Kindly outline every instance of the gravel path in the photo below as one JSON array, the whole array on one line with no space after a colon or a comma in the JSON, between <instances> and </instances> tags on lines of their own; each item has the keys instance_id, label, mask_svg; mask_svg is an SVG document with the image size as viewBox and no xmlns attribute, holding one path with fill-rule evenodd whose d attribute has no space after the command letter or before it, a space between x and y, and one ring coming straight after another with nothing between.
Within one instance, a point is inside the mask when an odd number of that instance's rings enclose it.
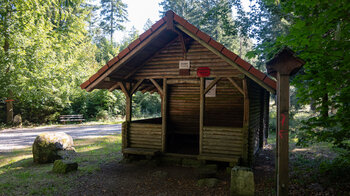
<instances>
[{"instance_id":1,"label":"gravel path","mask_svg":"<svg viewBox=\"0 0 350 196\"><path fill-rule=\"evenodd\" d=\"M45 132L64 132L70 135L75 139L90 138L98 137L120 133L121 133L121 124L116 124L114 125L86 125L88 126L70 125L61 127L55 126L34 128L12 129L6 129L0 131L0 152L7 152L11 151L15 149L23 148L31 146L35 139L38 134Z\"/></svg>"}]
</instances>

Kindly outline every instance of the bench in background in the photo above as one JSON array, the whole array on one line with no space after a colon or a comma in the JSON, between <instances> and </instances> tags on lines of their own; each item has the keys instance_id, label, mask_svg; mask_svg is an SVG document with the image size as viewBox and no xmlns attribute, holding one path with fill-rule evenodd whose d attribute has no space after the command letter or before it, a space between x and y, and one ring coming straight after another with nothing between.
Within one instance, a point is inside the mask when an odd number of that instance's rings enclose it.
<instances>
[{"instance_id":1,"label":"bench in background","mask_svg":"<svg viewBox=\"0 0 350 196\"><path fill-rule=\"evenodd\" d=\"M83 123L81 122L85 120L84 118L83 120L83 115L81 114L78 114L74 115L60 115L60 122L63 122L65 124L67 122L78 122Z\"/></svg>"}]
</instances>

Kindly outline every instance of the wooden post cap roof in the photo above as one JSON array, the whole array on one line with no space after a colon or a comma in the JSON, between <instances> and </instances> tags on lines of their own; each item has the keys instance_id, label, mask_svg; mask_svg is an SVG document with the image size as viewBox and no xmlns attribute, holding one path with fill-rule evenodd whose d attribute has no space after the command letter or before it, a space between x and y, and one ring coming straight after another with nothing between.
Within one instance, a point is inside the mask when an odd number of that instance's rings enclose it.
<instances>
[{"instance_id":1,"label":"wooden post cap roof","mask_svg":"<svg viewBox=\"0 0 350 196\"><path fill-rule=\"evenodd\" d=\"M305 63L302 59L298 58L292 50L287 47L286 47L281 50L270 60L266 63L266 66L268 74L276 78L276 73L278 72L285 75L289 75L290 76L295 74Z\"/></svg>"},{"instance_id":2,"label":"wooden post cap roof","mask_svg":"<svg viewBox=\"0 0 350 196\"><path fill-rule=\"evenodd\" d=\"M242 73L258 83L258 84L274 94L276 90L276 81L272 79L241 58L208 35L187 21L170 10L166 12L164 17L151 26L152 27L143 33L134 41L93 75L90 78L80 85L81 88L90 91L97 89L108 89L115 84L116 81L122 82L126 82L128 74L133 71L127 68L129 64L137 65L141 64L176 37L180 31L197 40L201 40L201 44L205 47L213 51L227 62L235 67ZM138 81L128 81L133 83ZM114 74L112 78L112 73Z\"/></svg>"}]
</instances>

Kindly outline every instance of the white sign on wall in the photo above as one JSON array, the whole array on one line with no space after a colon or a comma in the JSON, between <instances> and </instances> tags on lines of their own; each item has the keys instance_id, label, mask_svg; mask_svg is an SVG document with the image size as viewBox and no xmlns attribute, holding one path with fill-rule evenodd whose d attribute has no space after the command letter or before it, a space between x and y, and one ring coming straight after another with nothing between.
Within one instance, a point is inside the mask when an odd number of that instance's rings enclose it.
<instances>
[{"instance_id":1,"label":"white sign on wall","mask_svg":"<svg viewBox=\"0 0 350 196\"><path fill-rule=\"evenodd\" d=\"M179 61L179 69L190 69L190 61Z\"/></svg>"},{"instance_id":2,"label":"white sign on wall","mask_svg":"<svg viewBox=\"0 0 350 196\"><path fill-rule=\"evenodd\" d=\"M216 85L215 85L206 93L205 97L216 97ZM205 82L205 87L207 88L214 79L206 79Z\"/></svg>"}]
</instances>

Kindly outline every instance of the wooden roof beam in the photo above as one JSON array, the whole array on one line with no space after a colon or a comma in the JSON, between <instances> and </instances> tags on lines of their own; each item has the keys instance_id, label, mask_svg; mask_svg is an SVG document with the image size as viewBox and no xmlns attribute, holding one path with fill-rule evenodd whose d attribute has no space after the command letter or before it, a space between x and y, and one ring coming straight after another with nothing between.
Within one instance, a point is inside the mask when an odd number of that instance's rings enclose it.
<instances>
[{"instance_id":1,"label":"wooden roof beam","mask_svg":"<svg viewBox=\"0 0 350 196\"><path fill-rule=\"evenodd\" d=\"M152 86L149 86L145 88L141 91L143 94L154 89L155 88L152 84Z\"/></svg>"},{"instance_id":2,"label":"wooden roof beam","mask_svg":"<svg viewBox=\"0 0 350 196\"><path fill-rule=\"evenodd\" d=\"M111 92L120 86L119 82L118 82L116 83L112 86L112 87L108 89L109 91L110 92Z\"/></svg>"},{"instance_id":3,"label":"wooden roof beam","mask_svg":"<svg viewBox=\"0 0 350 196\"><path fill-rule=\"evenodd\" d=\"M166 27L164 26L162 26L150 35L147 39L143 41L130 52L124 57L111 67L106 72L101 75L94 81L86 87L86 91L90 92L91 91L93 90L95 86L101 82L105 77L107 77L113 72L119 69L123 64L128 62L130 59L129 57L133 56L138 53L147 45L156 38L163 32Z\"/></svg>"},{"instance_id":4,"label":"wooden roof beam","mask_svg":"<svg viewBox=\"0 0 350 196\"><path fill-rule=\"evenodd\" d=\"M161 95L163 95L163 90L160 86L154 79L150 78L149 80L151 81L158 90Z\"/></svg>"},{"instance_id":5,"label":"wooden roof beam","mask_svg":"<svg viewBox=\"0 0 350 196\"><path fill-rule=\"evenodd\" d=\"M122 82L118 82L118 83L126 97L130 97L130 95L124 83Z\"/></svg>"},{"instance_id":6,"label":"wooden roof beam","mask_svg":"<svg viewBox=\"0 0 350 196\"><path fill-rule=\"evenodd\" d=\"M135 91L139 88L141 84L144 80L145 79L142 79L138 81L131 90L130 93L132 95L133 95Z\"/></svg>"},{"instance_id":7,"label":"wooden roof beam","mask_svg":"<svg viewBox=\"0 0 350 196\"><path fill-rule=\"evenodd\" d=\"M228 77L227 78L233 85L234 86L243 94L241 95L245 95L245 94L243 90L232 78Z\"/></svg>"}]
</instances>

